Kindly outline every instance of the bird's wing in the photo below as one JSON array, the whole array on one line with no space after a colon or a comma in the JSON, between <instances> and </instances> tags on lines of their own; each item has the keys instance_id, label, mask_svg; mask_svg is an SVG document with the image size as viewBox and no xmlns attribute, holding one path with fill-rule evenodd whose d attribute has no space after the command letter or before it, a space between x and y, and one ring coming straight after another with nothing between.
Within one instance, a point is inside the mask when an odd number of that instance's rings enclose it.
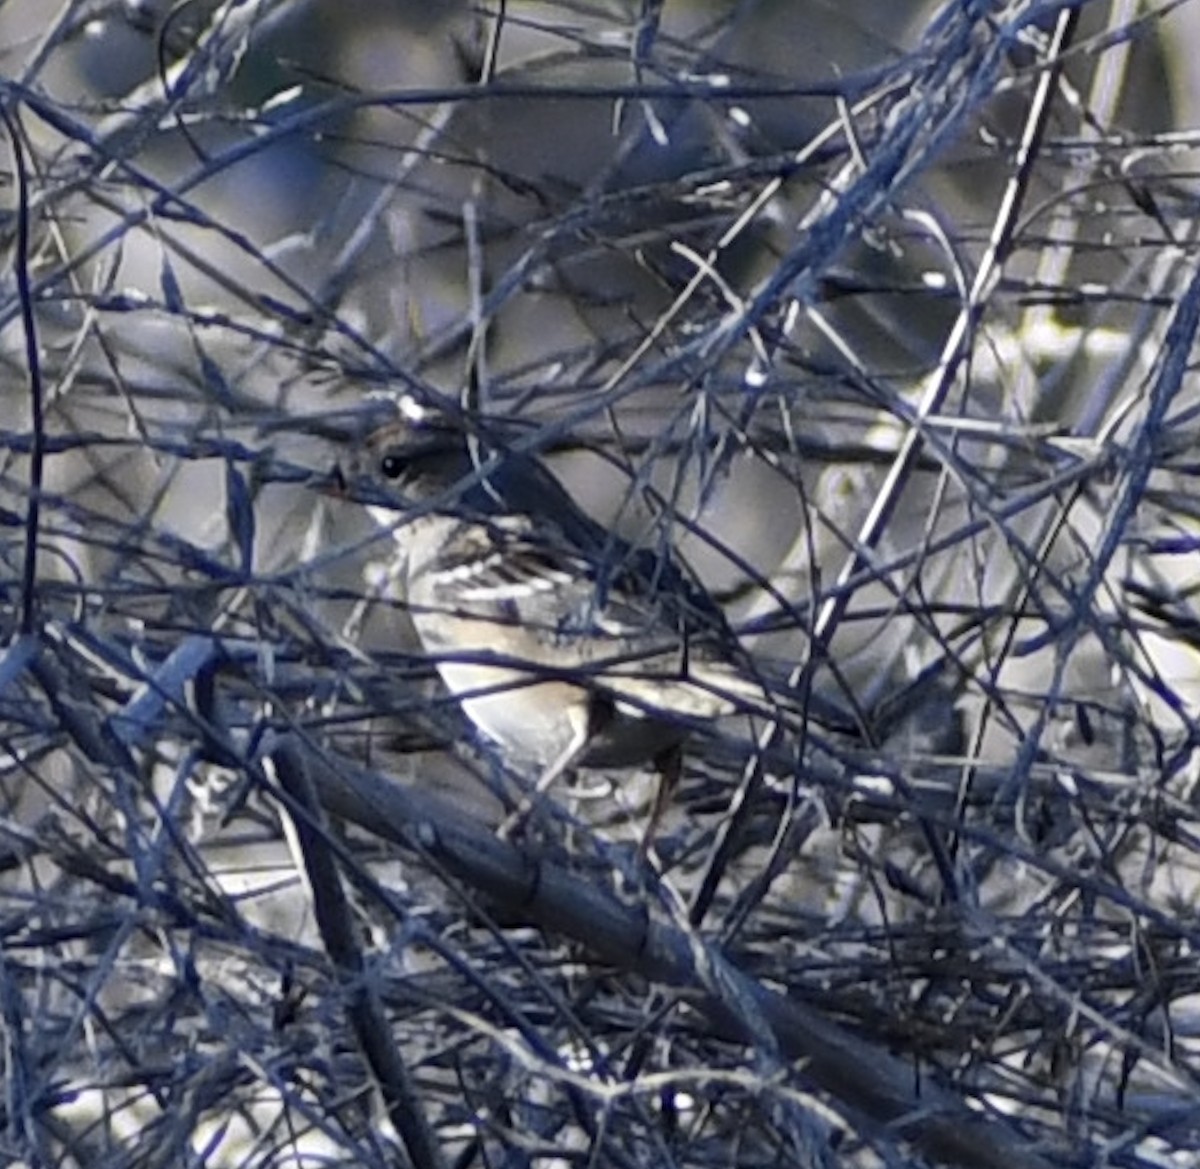
<instances>
[{"instance_id":1,"label":"bird's wing","mask_svg":"<svg viewBox=\"0 0 1200 1169\"><path fill-rule=\"evenodd\" d=\"M563 597L579 583L589 580L590 566L583 556L575 553L562 542L539 537L532 520L524 515L460 522L448 537L439 555L437 575L442 584L451 586L463 602L470 604L499 604L518 603L535 598Z\"/></svg>"}]
</instances>

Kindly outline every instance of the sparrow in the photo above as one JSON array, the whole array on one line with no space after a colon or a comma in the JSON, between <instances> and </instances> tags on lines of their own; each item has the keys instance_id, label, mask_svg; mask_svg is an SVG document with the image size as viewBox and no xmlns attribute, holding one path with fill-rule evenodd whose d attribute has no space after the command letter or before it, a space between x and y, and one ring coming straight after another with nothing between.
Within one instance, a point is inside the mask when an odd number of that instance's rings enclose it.
<instances>
[{"instance_id":1,"label":"sparrow","mask_svg":"<svg viewBox=\"0 0 1200 1169\"><path fill-rule=\"evenodd\" d=\"M782 709L774 691L752 674L717 604L690 581L671 557L631 546L585 514L545 464L511 433L402 399L396 403L395 417L369 435L356 474L342 476L380 524L392 533L396 547L395 574L422 649L473 725L515 766L533 771L540 791L570 768L618 769L650 765L660 781L641 843L647 849L680 775L682 745L694 730L740 710L778 720Z\"/></svg>"}]
</instances>

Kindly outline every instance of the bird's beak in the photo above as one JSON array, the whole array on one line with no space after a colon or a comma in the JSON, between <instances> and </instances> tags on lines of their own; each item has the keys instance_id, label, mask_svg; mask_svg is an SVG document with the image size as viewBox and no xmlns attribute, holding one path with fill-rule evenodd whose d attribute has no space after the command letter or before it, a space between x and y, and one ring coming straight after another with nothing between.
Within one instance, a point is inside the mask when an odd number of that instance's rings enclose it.
<instances>
[{"instance_id":1,"label":"bird's beak","mask_svg":"<svg viewBox=\"0 0 1200 1169\"><path fill-rule=\"evenodd\" d=\"M316 472L309 479L306 485L317 493L338 499L351 499L350 482L345 471L340 463L335 463L330 470L323 472Z\"/></svg>"},{"instance_id":2,"label":"bird's beak","mask_svg":"<svg viewBox=\"0 0 1200 1169\"><path fill-rule=\"evenodd\" d=\"M395 493L369 476L356 471L352 463L334 463L330 471L313 474L306 483L309 488L324 496L361 505L373 511L378 510L391 515L404 510L404 506Z\"/></svg>"}]
</instances>

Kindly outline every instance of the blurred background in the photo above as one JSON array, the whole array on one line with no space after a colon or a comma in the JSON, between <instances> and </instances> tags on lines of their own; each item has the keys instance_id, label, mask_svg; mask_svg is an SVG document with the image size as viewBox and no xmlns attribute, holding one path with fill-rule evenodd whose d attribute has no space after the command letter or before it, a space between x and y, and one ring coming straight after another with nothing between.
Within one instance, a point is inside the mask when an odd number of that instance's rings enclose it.
<instances>
[{"instance_id":1,"label":"blurred background","mask_svg":"<svg viewBox=\"0 0 1200 1169\"><path fill-rule=\"evenodd\" d=\"M522 784L445 698L393 587L394 542L357 506L313 487L354 455L374 394L402 394L504 417L591 514L638 546L669 552L721 603L748 659L853 730L794 719L772 743L736 720L694 745L652 872L633 859L650 777L590 775L553 792L514 846L703 940L760 985L787 993L898 1062L915 1111L926 1083L990 1121L973 1152L949 1152L917 1124L897 1139L855 1092L730 1038L634 969L614 969L538 919L498 924L427 856L339 820L334 831L368 970L446 1163L997 1163L1186 1165L1196 1144L1196 713L1200 700L1196 205L1200 3L633 2L65 3L0 5L4 124L0 380L0 927L6 1057L0 1143L14 1164L400 1164L386 1090L355 1042L286 808L263 763L282 728L417 792L436 791L465 823L494 829Z\"/></svg>"}]
</instances>

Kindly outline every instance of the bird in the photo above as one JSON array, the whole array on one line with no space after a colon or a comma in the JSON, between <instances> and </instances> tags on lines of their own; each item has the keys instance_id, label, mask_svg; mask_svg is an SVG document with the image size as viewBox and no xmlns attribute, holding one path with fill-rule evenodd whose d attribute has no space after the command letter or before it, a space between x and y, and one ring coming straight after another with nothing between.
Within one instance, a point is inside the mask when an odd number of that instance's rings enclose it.
<instances>
[{"instance_id":1,"label":"bird","mask_svg":"<svg viewBox=\"0 0 1200 1169\"><path fill-rule=\"evenodd\" d=\"M648 849L680 776L683 744L698 728L741 710L778 720L782 709L774 690L751 672L717 604L687 577L671 556L629 545L586 514L538 456L486 421L427 407L405 394L395 400L394 416L369 434L354 467L339 474L350 495L362 497L375 521L393 533L397 555L395 570L419 644L472 724L511 762L532 771L539 792L568 770L653 767L659 784L642 836L641 851Z\"/></svg>"}]
</instances>

